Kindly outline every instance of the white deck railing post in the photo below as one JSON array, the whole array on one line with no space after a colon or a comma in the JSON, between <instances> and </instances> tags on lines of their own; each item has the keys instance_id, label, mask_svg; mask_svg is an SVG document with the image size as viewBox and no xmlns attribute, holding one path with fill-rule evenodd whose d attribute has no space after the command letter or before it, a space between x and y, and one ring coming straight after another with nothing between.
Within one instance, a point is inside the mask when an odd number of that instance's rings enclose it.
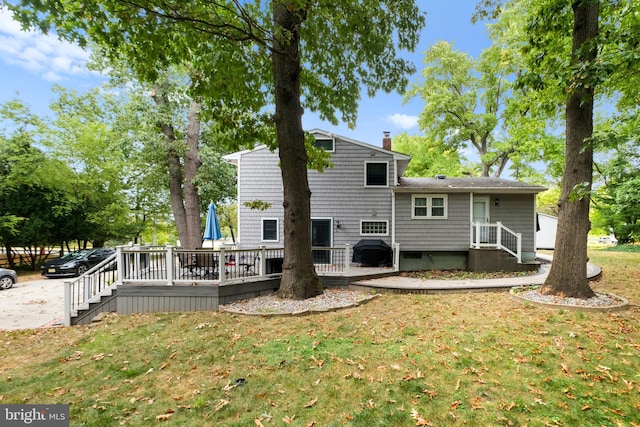
<instances>
[{"instance_id":1,"label":"white deck railing post","mask_svg":"<svg viewBox=\"0 0 640 427\"><path fill-rule=\"evenodd\" d=\"M521 263L522 261L522 234L520 233L516 233L517 241L517 255L518 263Z\"/></svg>"},{"instance_id":2,"label":"white deck railing post","mask_svg":"<svg viewBox=\"0 0 640 427\"><path fill-rule=\"evenodd\" d=\"M480 227L481 229L481 223L476 223L475 232L475 248L478 249L480 248L480 240L481 232Z\"/></svg>"},{"instance_id":3,"label":"white deck railing post","mask_svg":"<svg viewBox=\"0 0 640 427\"><path fill-rule=\"evenodd\" d=\"M116 259L117 265L116 263L117 279L118 279L121 284L125 278L124 269L125 264L124 259L124 254L121 246L117 246L119 247L116 247Z\"/></svg>"},{"instance_id":4,"label":"white deck railing post","mask_svg":"<svg viewBox=\"0 0 640 427\"><path fill-rule=\"evenodd\" d=\"M166 251L165 256L166 254L166 262L165 260L166 268L167 286L173 285L174 275L174 266L175 264L173 260L173 249L169 243L165 244Z\"/></svg>"},{"instance_id":5,"label":"white deck railing post","mask_svg":"<svg viewBox=\"0 0 640 427\"><path fill-rule=\"evenodd\" d=\"M350 245L349 243L345 243L345 258L344 269L344 273L347 274L350 272Z\"/></svg>"},{"instance_id":6,"label":"white deck railing post","mask_svg":"<svg viewBox=\"0 0 640 427\"><path fill-rule=\"evenodd\" d=\"M218 263L218 270L219 281L220 285L224 285L224 284L226 277L226 263L225 246L221 244L220 249L220 253Z\"/></svg>"},{"instance_id":7,"label":"white deck railing post","mask_svg":"<svg viewBox=\"0 0 640 427\"><path fill-rule=\"evenodd\" d=\"M65 281L64 284L64 326L71 326L71 310L72 302L71 281Z\"/></svg>"},{"instance_id":8,"label":"white deck railing post","mask_svg":"<svg viewBox=\"0 0 640 427\"><path fill-rule=\"evenodd\" d=\"M475 223L471 222L470 227L470 235L469 233L470 239L470 248L473 248L474 246L474 224Z\"/></svg>"},{"instance_id":9,"label":"white deck railing post","mask_svg":"<svg viewBox=\"0 0 640 427\"><path fill-rule=\"evenodd\" d=\"M259 276L262 278L266 277L266 246L261 244L259 248L260 252L260 259Z\"/></svg>"},{"instance_id":10,"label":"white deck railing post","mask_svg":"<svg viewBox=\"0 0 640 427\"><path fill-rule=\"evenodd\" d=\"M502 243L502 222L499 221L495 224L497 224L496 231L496 243L498 247L499 248L503 248L504 245Z\"/></svg>"}]
</instances>

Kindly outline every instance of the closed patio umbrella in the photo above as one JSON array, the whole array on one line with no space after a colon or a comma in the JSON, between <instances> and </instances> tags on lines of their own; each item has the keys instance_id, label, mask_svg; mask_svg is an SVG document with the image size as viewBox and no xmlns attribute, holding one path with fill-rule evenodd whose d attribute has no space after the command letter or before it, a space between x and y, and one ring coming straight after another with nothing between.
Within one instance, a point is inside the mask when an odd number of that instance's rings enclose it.
<instances>
[{"instance_id":1,"label":"closed patio umbrella","mask_svg":"<svg viewBox=\"0 0 640 427\"><path fill-rule=\"evenodd\" d=\"M217 240L222 238L219 222L215 205L212 201L209 205L206 219L206 223L204 233L203 240Z\"/></svg>"}]
</instances>

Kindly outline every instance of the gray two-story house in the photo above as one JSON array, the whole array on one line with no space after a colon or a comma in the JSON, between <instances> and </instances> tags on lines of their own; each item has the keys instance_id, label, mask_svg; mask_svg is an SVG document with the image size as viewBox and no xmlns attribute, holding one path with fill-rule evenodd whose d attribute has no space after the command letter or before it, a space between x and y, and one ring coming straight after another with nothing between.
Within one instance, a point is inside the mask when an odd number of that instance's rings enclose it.
<instances>
[{"instance_id":1,"label":"gray two-story house","mask_svg":"<svg viewBox=\"0 0 640 427\"><path fill-rule=\"evenodd\" d=\"M465 269L482 270L505 269L504 264L494 261L496 253L513 259L515 263L524 264L535 259L535 242L536 226L535 197L544 187L498 178L450 178L443 176L428 178L403 178L403 173L411 160L410 156L392 151L390 136L385 132L383 148L319 130L312 130L317 146L331 153L332 166L321 173L313 170L308 172L311 195L311 225L312 245L316 247L337 247L346 244L355 245L363 239L380 239L396 249L395 259L400 270L436 269ZM245 248L261 246L283 247L283 191L278 154L263 146L225 156L226 160L238 167L238 244ZM264 210L250 209L245 202L263 201Z\"/></svg>"}]
</instances>

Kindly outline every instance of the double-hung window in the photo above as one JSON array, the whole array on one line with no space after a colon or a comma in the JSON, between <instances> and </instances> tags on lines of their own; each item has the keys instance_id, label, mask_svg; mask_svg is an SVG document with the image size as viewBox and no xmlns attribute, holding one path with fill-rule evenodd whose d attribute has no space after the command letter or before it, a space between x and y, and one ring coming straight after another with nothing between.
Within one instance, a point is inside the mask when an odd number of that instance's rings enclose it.
<instances>
[{"instance_id":1,"label":"double-hung window","mask_svg":"<svg viewBox=\"0 0 640 427\"><path fill-rule=\"evenodd\" d=\"M368 187L381 187L379 186L388 187L388 162L365 162L365 186Z\"/></svg>"},{"instance_id":2,"label":"double-hung window","mask_svg":"<svg viewBox=\"0 0 640 427\"><path fill-rule=\"evenodd\" d=\"M262 218L262 236L261 240L264 242L279 242L278 234L279 235L278 219L274 219Z\"/></svg>"},{"instance_id":3,"label":"double-hung window","mask_svg":"<svg viewBox=\"0 0 640 427\"><path fill-rule=\"evenodd\" d=\"M412 219L447 219L447 195L431 195L417 194L412 196Z\"/></svg>"}]
</instances>

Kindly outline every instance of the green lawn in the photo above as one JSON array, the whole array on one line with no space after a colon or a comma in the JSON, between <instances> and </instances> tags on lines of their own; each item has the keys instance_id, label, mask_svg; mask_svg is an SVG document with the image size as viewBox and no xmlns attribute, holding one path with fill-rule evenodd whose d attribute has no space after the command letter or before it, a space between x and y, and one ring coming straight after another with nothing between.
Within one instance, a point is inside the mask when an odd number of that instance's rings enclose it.
<instances>
[{"instance_id":1,"label":"green lawn","mask_svg":"<svg viewBox=\"0 0 640 427\"><path fill-rule=\"evenodd\" d=\"M619 313L589 313L553 310L516 302L506 293L473 293L453 295L384 295L358 308L303 317L248 317L216 313L109 316L98 326L30 331L1 332L0 373L0 403L71 403L71 425L103 426L128 425L214 426L405 426L410 425L527 426L640 426L640 252L591 251L591 261L603 267L604 277L593 288L627 297L632 307Z\"/></svg>"}]
</instances>

